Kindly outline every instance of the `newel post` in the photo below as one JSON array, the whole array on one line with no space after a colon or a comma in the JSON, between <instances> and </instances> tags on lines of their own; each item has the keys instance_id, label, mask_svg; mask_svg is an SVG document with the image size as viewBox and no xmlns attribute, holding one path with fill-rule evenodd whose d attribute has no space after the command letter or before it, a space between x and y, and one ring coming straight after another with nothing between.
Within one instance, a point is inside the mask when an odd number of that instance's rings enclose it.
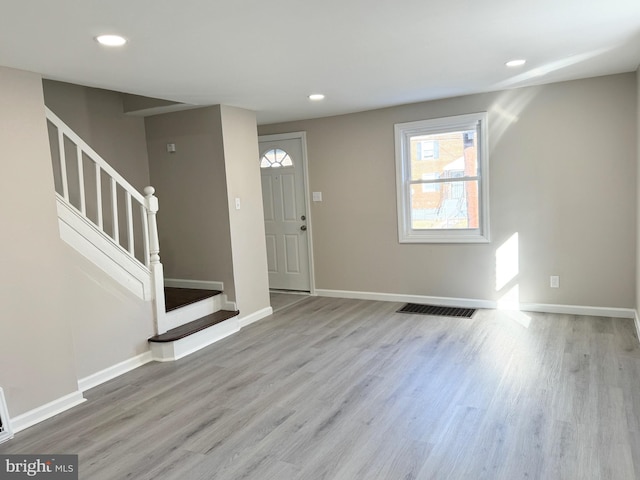
<instances>
[{"instance_id":1,"label":"newel post","mask_svg":"<svg viewBox=\"0 0 640 480\"><path fill-rule=\"evenodd\" d=\"M164 288L164 282L163 267L160 261L160 254L159 241L156 216L159 208L158 198L154 195L155 189L150 186L144 187L145 200L145 204L147 211L147 217L149 237L149 267L151 271L153 295L154 295L154 312L156 323L156 333L161 334L167 332L166 323L166 318Z\"/></svg>"}]
</instances>

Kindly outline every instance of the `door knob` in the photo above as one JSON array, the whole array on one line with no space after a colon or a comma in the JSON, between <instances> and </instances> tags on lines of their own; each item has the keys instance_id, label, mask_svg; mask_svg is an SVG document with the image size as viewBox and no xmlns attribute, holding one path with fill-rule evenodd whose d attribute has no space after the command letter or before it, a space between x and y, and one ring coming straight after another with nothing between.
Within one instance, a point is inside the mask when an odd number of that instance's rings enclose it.
<instances>
[{"instance_id":1,"label":"door knob","mask_svg":"<svg viewBox=\"0 0 640 480\"><path fill-rule=\"evenodd\" d=\"M307 226L306 225L302 225L300 228L300 230L305 231L307 230Z\"/></svg>"}]
</instances>

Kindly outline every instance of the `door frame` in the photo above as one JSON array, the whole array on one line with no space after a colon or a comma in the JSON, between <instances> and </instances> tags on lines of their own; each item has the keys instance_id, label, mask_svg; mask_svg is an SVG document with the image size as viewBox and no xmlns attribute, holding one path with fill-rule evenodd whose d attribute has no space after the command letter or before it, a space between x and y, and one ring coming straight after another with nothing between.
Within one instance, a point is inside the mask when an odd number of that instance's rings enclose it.
<instances>
[{"instance_id":1,"label":"door frame","mask_svg":"<svg viewBox=\"0 0 640 480\"><path fill-rule=\"evenodd\" d=\"M299 139L301 143L302 157L303 185L303 193L305 200L305 210L307 230L308 260L308 264L310 294L315 296L315 281L314 266L313 243L313 233L311 209L311 198L309 194L310 190L308 172L308 162L306 136L306 131L293 132L278 134L262 135L258 136L258 143L268 141L291 140Z\"/></svg>"}]
</instances>

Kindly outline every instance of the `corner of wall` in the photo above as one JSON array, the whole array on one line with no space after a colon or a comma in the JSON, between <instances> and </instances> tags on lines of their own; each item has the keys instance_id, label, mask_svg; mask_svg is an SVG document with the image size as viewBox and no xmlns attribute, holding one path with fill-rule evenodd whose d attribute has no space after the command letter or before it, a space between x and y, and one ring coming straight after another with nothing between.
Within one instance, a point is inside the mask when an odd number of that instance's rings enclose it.
<instances>
[{"instance_id":1,"label":"corner of wall","mask_svg":"<svg viewBox=\"0 0 640 480\"><path fill-rule=\"evenodd\" d=\"M270 307L262 193L261 180L258 159L258 138L255 112L222 105L221 110L222 129L228 200L229 217L235 287L235 300L242 315L254 315ZM236 207L236 199L240 199L241 208Z\"/></svg>"},{"instance_id":2,"label":"corner of wall","mask_svg":"<svg viewBox=\"0 0 640 480\"><path fill-rule=\"evenodd\" d=\"M635 306L636 312L640 311L640 64L636 72L636 126L635 130L636 136L636 214L636 279L635 302ZM636 320L636 328L639 324Z\"/></svg>"}]
</instances>

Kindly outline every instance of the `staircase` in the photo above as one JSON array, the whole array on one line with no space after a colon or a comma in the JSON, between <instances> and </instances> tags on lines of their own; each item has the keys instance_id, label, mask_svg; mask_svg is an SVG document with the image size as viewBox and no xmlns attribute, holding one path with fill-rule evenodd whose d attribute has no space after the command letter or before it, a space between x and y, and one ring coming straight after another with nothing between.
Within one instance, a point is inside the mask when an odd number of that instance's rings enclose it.
<instances>
[{"instance_id":1,"label":"staircase","mask_svg":"<svg viewBox=\"0 0 640 480\"><path fill-rule=\"evenodd\" d=\"M164 333L156 335L149 340L153 358L158 361L172 361L183 357L207 345L236 332L238 328L230 322L221 325L225 321L240 314L238 310L221 310L221 302L222 292L217 290L205 290L165 287L167 323L175 326Z\"/></svg>"},{"instance_id":2,"label":"staircase","mask_svg":"<svg viewBox=\"0 0 640 480\"><path fill-rule=\"evenodd\" d=\"M46 113L50 137L60 232L61 238L119 283L143 300L153 302L156 335L149 339L153 360L171 361L182 357L239 330L240 326L237 321L224 322L239 314L234 304L227 301L221 291L168 288L164 286L163 267L160 261L156 214L159 209L154 187L145 187L143 196L59 118L47 108ZM222 310L223 306L232 306L234 310Z\"/></svg>"}]
</instances>

